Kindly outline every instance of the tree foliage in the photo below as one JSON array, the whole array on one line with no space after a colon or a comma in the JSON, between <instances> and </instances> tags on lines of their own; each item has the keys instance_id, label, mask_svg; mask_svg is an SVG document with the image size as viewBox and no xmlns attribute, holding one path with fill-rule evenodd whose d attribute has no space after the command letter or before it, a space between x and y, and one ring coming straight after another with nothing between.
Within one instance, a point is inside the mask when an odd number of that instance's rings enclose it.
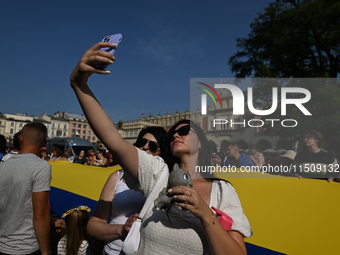
<instances>
[{"instance_id":1,"label":"tree foliage","mask_svg":"<svg viewBox=\"0 0 340 255\"><path fill-rule=\"evenodd\" d=\"M92 143L95 148L97 151L104 148L104 147L103 143L99 140L96 141L98 142L94 142Z\"/></svg>"},{"instance_id":2,"label":"tree foliage","mask_svg":"<svg viewBox=\"0 0 340 255\"><path fill-rule=\"evenodd\" d=\"M305 116L296 106L288 107L286 116L281 116L280 109L267 118L280 119L294 119L298 121L298 125L293 128L285 128L280 125L276 125L272 128L267 125L265 129L267 134L278 136L295 141L299 140L306 129L315 129L321 132L330 147L336 147L339 151L340 135L340 88L338 79L308 79L307 84L301 79L299 85L287 83L284 77L303 78L337 78L340 70L340 0L278 0L267 7L264 13L257 16L251 24L251 31L247 38L237 38L237 45L238 51L230 57L229 62L231 69L240 80L245 77L264 78L277 78L275 79L255 79L253 94L254 103L258 108L269 109L271 105L272 87L298 86L308 89L311 93L312 99L303 105L312 113L312 117ZM289 98L298 98L302 95L292 93Z\"/></svg>"},{"instance_id":3,"label":"tree foliage","mask_svg":"<svg viewBox=\"0 0 340 255\"><path fill-rule=\"evenodd\" d=\"M340 44L340 0L278 0L274 3L271 3L265 10L264 14L259 14L250 25L251 31L247 38L237 38L237 45L238 50L236 54L232 55L229 60L229 64L232 72L236 74L236 77L337 77L339 72Z\"/></svg>"},{"instance_id":4,"label":"tree foliage","mask_svg":"<svg viewBox=\"0 0 340 255\"><path fill-rule=\"evenodd\" d=\"M283 138L295 141L302 139L302 136L307 129L314 129L320 131L323 135L329 149L335 149L339 150L340 134L340 81L337 79L294 79L293 84L289 84L285 86L290 86L306 88L311 92L311 99L302 105L313 115L311 116L306 116L294 105L287 105L287 112L285 116L281 116L281 105L279 104L278 109L270 116L266 116L267 119L292 119L297 120L298 124L295 128L283 127L277 123L274 127L267 127L271 124L267 124L265 132L269 135L277 135ZM291 93L288 98L295 98L304 97L304 95ZM286 125L294 125L290 123ZM266 108L270 108L267 105Z\"/></svg>"}]
</instances>

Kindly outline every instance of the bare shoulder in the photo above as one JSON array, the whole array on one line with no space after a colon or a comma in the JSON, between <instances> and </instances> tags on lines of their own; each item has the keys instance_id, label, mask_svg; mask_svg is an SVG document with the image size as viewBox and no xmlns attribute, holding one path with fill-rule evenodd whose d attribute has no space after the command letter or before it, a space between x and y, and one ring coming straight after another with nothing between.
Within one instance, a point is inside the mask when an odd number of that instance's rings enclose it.
<instances>
[{"instance_id":1,"label":"bare shoulder","mask_svg":"<svg viewBox=\"0 0 340 255\"><path fill-rule=\"evenodd\" d=\"M117 183L118 175L119 175L118 171L114 172L108 177L108 178L104 186L102 191L101 196L100 198L106 201L112 201L114 196L116 183Z\"/></svg>"},{"instance_id":2,"label":"bare shoulder","mask_svg":"<svg viewBox=\"0 0 340 255\"><path fill-rule=\"evenodd\" d=\"M107 180L107 183L113 184L115 185L118 179L121 178L121 177L123 173L121 170L117 170L119 171L116 171L110 174L110 175Z\"/></svg>"}]
</instances>

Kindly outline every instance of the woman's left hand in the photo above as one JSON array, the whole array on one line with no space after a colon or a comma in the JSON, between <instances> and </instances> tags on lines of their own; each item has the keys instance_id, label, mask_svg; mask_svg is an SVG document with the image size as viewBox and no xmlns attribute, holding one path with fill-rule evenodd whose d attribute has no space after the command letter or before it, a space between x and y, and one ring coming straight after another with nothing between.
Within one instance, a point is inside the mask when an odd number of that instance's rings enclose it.
<instances>
[{"instance_id":1,"label":"woman's left hand","mask_svg":"<svg viewBox=\"0 0 340 255\"><path fill-rule=\"evenodd\" d=\"M214 213L207 204L195 190L189 187L181 186L171 188L168 192L174 195L174 200L179 207L184 208L190 211L193 215L199 219L206 232L210 245L212 249L212 254L247 254L245 245L242 234L236 231L227 232L218 221Z\"/></svg>"},{"instance_id":2,"label":"woman's left hand","mask_svg":"<svg viewBox=\"0 0 340 255\"><path fill-rule=\"evenodd\" d=\"M125 224L123 225L121 237L124 238L126 237L132 226L132 225L137 218L139 214L138 213L134 213L136 214L131 215L127 220Z\"/></svg>"},{"instance_id":3,"label":"woman's left hand","mask_svg":"<svg viewBox=\"0 0 340 255\"><path fill-rule=\"evenodd\" d=\"M193 214L199 219L202 221L200 222L204 221L204 217L208 217L211 218L211 210L207 204L196 191L192 188L184 186L177 186L168 190L169 193L174 195L173 199L174 199L176 205L182 208L184 208L188 210Z\"/></svg>"}]
</instances>

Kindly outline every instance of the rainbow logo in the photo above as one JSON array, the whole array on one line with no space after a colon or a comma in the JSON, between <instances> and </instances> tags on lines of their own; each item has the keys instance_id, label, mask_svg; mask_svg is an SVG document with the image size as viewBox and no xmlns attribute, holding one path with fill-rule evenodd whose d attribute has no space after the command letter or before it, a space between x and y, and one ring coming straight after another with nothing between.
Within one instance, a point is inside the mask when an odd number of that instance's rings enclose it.
<instances>
[{"instance_id":1,"label":"rainbow logo","mask_svg":"<svg viewBox=\"0 0 340 255\"><path fill-rule=\"evenodd\" d=\"M217 97L221 105L222 108L222 102L220 97L215 89L209 85L201 82L196 82L198 83L205 86L214 92L214 93ZM198 87L197 88L202 90L208 94L213 100L215 104L216 107L217 105L216 101L214 97L211 93L211 92L206 89Z\"/></svg>"}]
</instances>

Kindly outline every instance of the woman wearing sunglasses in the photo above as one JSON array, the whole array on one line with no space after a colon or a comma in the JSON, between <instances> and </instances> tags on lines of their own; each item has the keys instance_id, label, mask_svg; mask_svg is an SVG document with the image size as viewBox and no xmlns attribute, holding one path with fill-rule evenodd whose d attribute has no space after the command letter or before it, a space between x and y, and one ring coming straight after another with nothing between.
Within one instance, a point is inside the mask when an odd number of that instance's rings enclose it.
<instances>
[{"instance_id":1,"label":"woman wearing sunglasses","mask_svg":"<svg viewBox=\"0 0 340 255\"><path fill-rule=\"evenodd\" d=\"M125 182L124 171L123 170L112 173L109 177L103 189L99 200L87 226L87 232L93 237L106 242L104 248L105 254L111 255L120 254L123 243L122 239L125 237L129 229L128 225L135 220L137 216L144 204L146 198L138 191L133 191L129 189ZM166 143L167 133L164 128L158 127L148 127L141 130L134 145L141 150L142 150L151 155L163 157L166 153Z\"/></svg>"},{"instance_id":2,"label":"woman wearing sunglasses","mask_svg":"<svg viewBox=\"0 0 340 255\"><path fill-rule=\"evenodd\" d=\"M97 155L92 158L91 157L90 165L93 166L106 167L107 165L107 159L105 158L106 150L104 149L100 149L97 154Z\"/></svg>"},{"instance_id":3,"label":"woman wearing sunglasses","mask_svg":"<svg viewBox=\"0 0 340 255\"><path fill-rule=\"evenodd\" d=\"M110 71L94 69L91 64L98 61L103 63L112 64L115 59L111 54L100 50L103 47L115 47L114 45L99 42L86 52L71 74L71 85L74 90L86 116L92 128L98 137L105 145L127 173L126 180L129 187L137 188L148 198L162 172L172 168L173 163L179 163L180 167L190 173L194 184L192 188L182 186L174 187L167 192L173 194L177 205L170 208L166 214L152 206L148 210L142 222L141 239L138 254L228 254L246 254L244 239L252 234L248 220L244 214L238 197L231 184L222 180L208 179L212 176L202 176L200 172L195 170L195 166L207 166L211 164L210 160L211 156L207 139L204 133L199 127L188 121L182 121L173 126L169 132L167 145L170 150L168 162L169 168L162 158L153 156L133 146L122 139L111 120L98 102L87 84L88 78L94 73L106 75ZM224 212L234 220L230 231L226 231L222 226L211 209L212 205ZM127 232L132 224L128 222L126 228ZM160 190L168 185L167 179Z\"/></svg>"}]
</instances>

